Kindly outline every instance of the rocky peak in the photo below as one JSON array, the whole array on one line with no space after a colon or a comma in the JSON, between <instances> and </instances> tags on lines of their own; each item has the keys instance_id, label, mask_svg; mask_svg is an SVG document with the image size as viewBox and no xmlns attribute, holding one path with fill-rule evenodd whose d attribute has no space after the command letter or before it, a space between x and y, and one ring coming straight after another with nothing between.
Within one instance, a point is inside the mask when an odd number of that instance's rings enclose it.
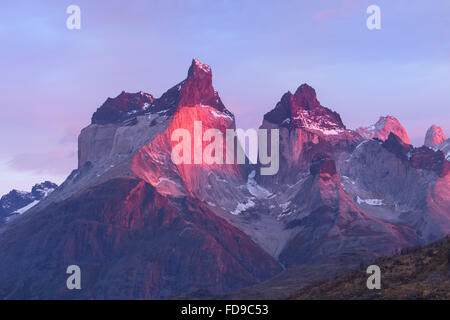
<instances>
[{"instance_id":1,"label":"rocky peak","mask_svg":"<svg viewBox=\"0 0 450 320\"><path fill-rule=\"evenodd\" d=\"M156 100L152 108L151 112L164 112L167 114L173 114L178 107L203 105L210 106L220 111L230 114L222 102L218 94L214 89L212 81L212 73L211 68L209 65L202 63L194 58L189 68L187 78L163 94L160 98Z\"/></svg>"},{"instance_id":2,"label":"rocky peak","mask_svg":"<svg viewBox=\"0 0 450 320\"><path fill-rule=\"evenodd\" d=\"M376 138L383 141L386 141L391 133L392 133L399 137L405 144L410 144L409 138L405 129L395 117L389 115L385 117L381 117L375 124L368 127L361 127L355 130L362 136L367 139L371 139Z\"/></svg>"},{"instance_id":3,"label":"rocky peak","mask_svg":"<svg viewBox=\"0 0 450 320\"><path fill-rule=\"evenodd\" d=\"M210 66L202 63L196 59L193 59L192 63L189 69L187 79L182 84L180 88L181 99L178 106L187 106L206 105L211 106L222 112L225 108L218 94L214 89L212 82L212 74Z\"/></svg>"},{"instance_id":4,"label":"rocky peak","mask_svg":"<svg viewBox=\"0 0 450 320\"><path fill-rule=\"evenodd\" d=\"M291 95L294 101L293 105L301 110L310 110L322 107L317 99L316 92L312 87L305 83L300 86L299 86L294 95ZM294 114L296 114L295 111Z\"/></svg>"},{"instance_id":5,"label":"rocky peak","mask_svg":"<svg viewBox=\"0 0 450 320\"><path fill-rule=\"evenodd\" d=\"M115 98L108 98L103 104L92 116L92 124L104 124L121 122L129 117L146 111L154 101L154 97L150 94L140 91L136 93L130 93L123 91Z\"/></svg>"},{"instance_id":6,"label":"rocky peak","mask_svg":"<svg viewBox=\"0 0 450 320\"><path fill-rule=\"evenodd\" d=\"M406 160L408 152L412 150L414 148L409 144L405 143L402 139L402 138L391 132L388 137L383 143L382 146L389 151L393 153L399 157Z\"/></svg>"},{"instance_id":7,"label":"rocky peak","mask_svg":"<svg viewBox=\"0 0 450 320\"><path fill-rule=\"evenodd\" d=\"M49 181L34 185L31 192L21 191L14 189L5 195L0 198L0 226L6 222L10 217L16 214L21 214L23 213L41 200L46 197L57 188L57 185Z\"/></svg>"},{"instance_id":8,"label":"rocky peak","mask_svg":"<svg viewBox=\"0 0 450 320\"><path fill-rule=\"evenodd\" d=\"M58 185L49 181L45 181L45 182L40 183L33 186L32 189L31 193L34 198L34 199L39 200L46 197L58 187Z\"/></svg>"},{"instance_id":9,"label":"rocky peak","mask_svg":"<svg viewBox=\"0 0 450 320\"><path fill-rule=\"evenodd\" d=\"M201 62L197 59L193 59L193 60L190 67L188 71L188 78L192 78L196 77L201 78L206 78L210 80L212 80L212 74L211 67L208 65Z\"/></svg>"},{"instance_id":10,"label":"rocky peak","mask_svg":"<svg viewBox=\"0 0 450 320\"><path fill-rule=\"evenodd\" d=\"M323 134L328 135L332 135L341 133L345 131L345 127L341 119L339 114L321 105L317 98L315 90L307 84L303 84L296 90L295 94L288 92L284 94L273 110L265 114L264 119L269 122L285 127L292 128L301 128Z\"/></svg>"},{"instance_id":11,"label":"rocky peak","mask_svg":"<svg viewBox=\"0 0 450 320\"><path fill-rule=\"evenodd\" d=\"M424 145L428 147L432 147L439 144L443 142L447 139L444 134L442 128L436 125L433 125L427 130L425 138Z\"/></svg>"}]
</instances>

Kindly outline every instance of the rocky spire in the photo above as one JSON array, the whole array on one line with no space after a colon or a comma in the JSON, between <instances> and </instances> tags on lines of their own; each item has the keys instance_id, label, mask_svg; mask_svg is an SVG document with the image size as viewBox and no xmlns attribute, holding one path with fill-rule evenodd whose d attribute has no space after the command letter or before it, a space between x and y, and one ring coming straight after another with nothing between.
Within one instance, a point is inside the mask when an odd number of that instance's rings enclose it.
<instances>
[{"instance_id":1,"label":"rocky spire","mask_svg":"<svg viewBox=\"0 0 450 320\"><path fill-rule=\"evenodd\" d=\"M433 125L427 130L424 143L425 146L430 147L437 145L443 142L447 139L444 134L442 128L436 125Z\"/></svg>"},{"instance_id":2,"label":"rocky spire","mask_svg":"<svg viewBox=\"0 0 450 320\"><path fill-rule=\"evenodd\" d=\"M395 135L401 139L403 143L411 144L407 133L405 129L395 117L388 115L379 119L375 124L368 127L361 127L356 130L361 136L367 139L371 139L376 138L383 141L386 141L391 133L395 134Z\"/></svg>"}]
</instances>

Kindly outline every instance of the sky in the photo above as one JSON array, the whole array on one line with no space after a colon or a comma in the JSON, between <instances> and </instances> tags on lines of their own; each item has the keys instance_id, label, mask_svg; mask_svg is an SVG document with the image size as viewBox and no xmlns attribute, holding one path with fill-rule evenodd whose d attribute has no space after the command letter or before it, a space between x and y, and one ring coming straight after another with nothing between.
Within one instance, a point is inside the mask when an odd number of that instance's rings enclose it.
<instances>
[{"instance_id":1,"label":"sky","mask_svg":"<svg viewBox=\"0 0 450 320\"><path fill-rule=\"evenodd\" d=\"M353 129L375 123L380 116L389 114L397 117L406 129L414 146L422 145L426 129L433 124L440 125L450 137L450 0L326 0L322 1L224 0L168 0L100 1L83 0L25 1L17 0L0 2L0 196L14 188L27 191L36 183L46 180L61 183L77 165L77 137L81 129L89 124L92 113L109 97L115 97L123 90L131 92L144 91L157 97L185 78L192 59L197 58L212 67L214 85L225 105L236 115L238 128L258 128L265 113L272 109L286 91L294 92L300 84L307 83L314 87L321 104L339 112L347 127ZM71 30L66 27L67 7L74 4L81 8L81 30ZM368 6L375 4L381 8L381 30L369 30L366 25Z\"/></svg>"}]
</instances>

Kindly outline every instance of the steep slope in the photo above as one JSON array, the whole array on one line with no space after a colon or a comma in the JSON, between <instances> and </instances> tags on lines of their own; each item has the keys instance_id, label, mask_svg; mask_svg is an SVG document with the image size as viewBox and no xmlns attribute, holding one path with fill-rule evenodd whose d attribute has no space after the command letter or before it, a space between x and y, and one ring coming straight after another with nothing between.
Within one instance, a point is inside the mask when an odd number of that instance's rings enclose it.
<instances>
[{"instance_id":1,"label":"steep slope","mask_svg":"<svg viewBox=\"0 0 450 320\"><path fill-rule=\"evenodd\" d=\"M446 300L450 299L450 276L450 240L448 237L425 247L412 249L394 257L380 259L374 263L379 265L381 270L381 290L367 290L366 283L368 276L364 270L355 271L321 283L307 287L292 295L290 299L333 299L342 300L365 299L409 299L442 299Z\"/></svg>"},{"instance_id":2,"label":"steep slope","mask_svg":"<svg viewBox=\"0 0 450 320\"><path fill-rule=\"evenodd\" d=\"M312 162L310 169L311 173L296 196L292 199L292 203L297 206L297 213L292 213L284 220L285 228L295 230L294 236L288 243L280 255L280 260L284 265L289 266L296 264L315 263L326 257L346 253L360 254L364 252L372 254L390 254L401 248L414 244L417 240L413 230L401 224L393 224L371 216L360 209L342 187L336 168L334 160L324 155L316 155Z\"/></svg>"},{"instance_id":3,"label":"steep slope","mask_svg":"<svg viewBox=\"0 0 450 320\"><path fill-rule=\"evenodd\" d=\"M424 145L428 147L432 147L439 144L443 143L447 138L445 136L441 127L434 125L432 125L427 131L425 136Z\"/></svg>"},{"instance_id":4,"label":"steep slope","mask_svg":"<svg viewBox=\"0 0 450 320\"><path fill-rule=\"evenodd\" d=\"M293 93L286 93L274 109L264 116L261 129L278 129L280 133L280 161L278 173L272 176L260 175L261 164L236 164L235 153L240 146L234 136L232 150L225 147L226 132L235 128L235 118L226 108L213 86L211 68L194 58L185 79L157 98L145 93L122 93L114 99L109 98L93 115L91 124L80 132L78 166L57 190L0 230L0 249L5 262L0 262L0 297L10 298L31 297L56 298L160 298L207 290L213 295L221 294L260 282L282 271L277 261L290 269L298 265L315 281L327 275L328 271L339 272L380 255L389 255L403 248L432 241L447 234L450 229L450 164L442 152L427 147L415 148L404 142L407 136L390 117L381 122L372 140L346 128L337 113L320 105L314 89L304 83ZM66 291L64 269L67 264L81 264L88 289L78 293ZM331 268L328 262L333 260L343 264L341 268Z\"/></svg>"},{"instance_id":5,"label":"steep slope","mask_svg":"<svg viewBox=\"0 0 450 320\"><path fill-rule=\"evenodd\" d=\"M0 297L8 299L51 299L55 298L137 299L162 298L169 295L206 288L216 293L222 293L264 280L279 272L280 268L275 260L257 246L247 236L218 217L199 201L191 198L170 199L161 195L149 184L141 180L123 178L111 180L76 195L66 201L52 205L35 215L27 215L20 219L11 222L11 227L0 232L0 249L2 256L0 263ZM65 269L72 264L79 265L82 271L82 291L67 291Z\"/></svg>"},{"instance_id":6,"label":"steep slope","mask_svg":"<svg viewBox=\"0 0 450 320\"><path fill-rule=\"evenodd\" d=\"M378 140L369 140L360 144L346 161L342 162L340 170L343 177L343 183L345 190L355 198L362 209L374 216L395 223L404 223L414 228L417 235L426 243L441 238L450 232L450 178L449 163L445 158L442 152L433 150L426 147L416 148L406 144L397 136L391 133L385 143Z\"/></svg>"},{"instance_id":7,"label":"steep slope","mask_svg":"<svg viewBox=\"0 0 450 320\"><path fill-rule=\"evenodd\" d=\"M239 186L246 183L249 170L246 166L208 163L204 159L204 154L212 155L213 160L221 158L224 163L228 152L235 151L225 149L225 130L235 128L234 116L226 109L212 84L212 73L210 67L194 59L189 69L187 78L170 89L159 98L147 105L149 94L129 94L123 93L114 99L108 99L102 107L93 116L92 124L83 129L79 137L79 167L68 180L59 196L59 200L66 198L88 183L92 185L114 177L133 176L143 179L156 187L161 193L181 196L189 194L202 200L232 211L240 201L245 201L247 196L238 191ZM172 142L172 133L181 129L191 137L189 144L191 152L187 157L190 163L175 164L172 160L172 151L179 143L183 143L184 138L178 137ZM138 110L138 112L128 112L119 124L116 120L107 121L99 121L98 115L115 108L119 110ZM220 150L223 155L215 155L215 150L210 147L216 143L224 142ZM209 129L214 129L215 133L207 142L205 135ZM234 148L241 148L236 138ZM212 194L207 188L215 189L216 194ZM196 148L198 141L201 146ZM76 178L79 182L73 183Z\"/></svg>"},{"instance_id":8,"label":"steep slope","mask_svg":"<svg viewBox=\"0 0 450 320\"><path fill-rule=\"evenodd\" d=\"M381 117L375 124L368 127L361 127L355 130L360 135L367 139L371 139L376 138L383 141L387 140L391 132L392 133L399 137L405 144L410 144L409 138L405 129L395 117L389 115L385 117Z\"/></svg>"},{"instance_id":9,"label":"steep slope","mask_svg":"<svg viewBox=\"0 0 450 320\"><path fill-rule=\"evenodd\" d=\"M114 99L109 99L95 113L89 126L83 129L79 137L79 166L51 196L3 231L0 240L5 259L0 268L5 275L0 281L3 297L11 298L28 297L73 297L64 290L65 281L60 282L65 275L56 276L63 264L69 263L67 257L72 257L71 263L84 264L87 269L89 289L82 293L82 297L113 298L157 298L203 288L220 293L246 286L268 278L281 270L277 261L234 226L249 222L247 218L235 216L229 213L252 194L247 190L242 190L247 184L248 169L246 165L208 163L204 161L195 164L195 152L188 156L192 164L172 162L172 151L178 141L172 141L172 133L180 128L192 135L191 149L195 150L195 121L202 122L200 133L205 134L210 127L222 134L235 126L234 117L224 106L212 85L211 69L197 60L193 60L187 78L148 105L150 95L141 93L133 94L123 93ZM24 270L38 278L34 285L22 285L31 279L21 277L19 272ZM25 244L25 234L36 226L40 231L29 244ZM51 260L42 278L32 270L40 270L41 259ZM41 281L55 278L47 293L40 289ZM128 271L136 273L135 290L127 283ZM107 281L114 283L117 278L119 292L107 285ZM133 228L131 218L139 220L139 229ZM18 254L17 265L13 269L9 264ZM208 146L204 142L200 150L202 154ZM98 275L99 268L106 278ZM48 247L39 247L46 242Z\"/></svg>"}]
</instances>

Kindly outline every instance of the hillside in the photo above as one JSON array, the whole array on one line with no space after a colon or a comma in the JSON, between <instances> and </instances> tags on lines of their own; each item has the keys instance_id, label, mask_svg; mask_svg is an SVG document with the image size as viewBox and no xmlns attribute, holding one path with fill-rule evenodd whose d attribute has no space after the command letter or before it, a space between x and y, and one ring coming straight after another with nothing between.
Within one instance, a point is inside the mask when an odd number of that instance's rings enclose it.
<instances>
[{"instance_id":1,"label":"hillside","mask_svg":"<svg viewBox=\"0 0 450 320\"><path fill-rule=\"evenodd\" d=\"M384 299L450 299L450 236L424 247L420 247L408 250L399 255L389 258L378 259L375 263L381 267L381 290L367 290L366 283L368 276L364 268L358 271L354 271L338 277L302 289L290 297L290 299Z\"/></svg>"}]
</instances>

